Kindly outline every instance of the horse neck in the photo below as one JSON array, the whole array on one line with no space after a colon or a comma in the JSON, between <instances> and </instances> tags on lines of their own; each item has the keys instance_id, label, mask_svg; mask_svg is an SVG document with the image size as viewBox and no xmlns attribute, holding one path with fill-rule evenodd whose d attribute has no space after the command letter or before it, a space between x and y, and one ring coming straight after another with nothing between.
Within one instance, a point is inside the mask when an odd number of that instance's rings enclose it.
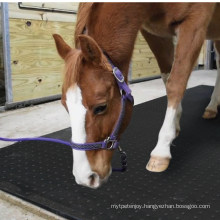
<instances>
[{"instance_id":1,"label":"horse neck","mask_svg":"<svg viewBox=\"0 0 220 220\"><path fill-rule=\"evenodd\" d=\"M126 79L128 74L129 65L138 31L143 23L145 13L144 12L145 9L142 4L134 4L122 3L118 4L110 3L97 3L95 6L95 3L91 12L88 24L87 25L88 35L94 38L99 45L108 55L116 67L117 66L122 71Z\"/></svg>"}]
</instances>

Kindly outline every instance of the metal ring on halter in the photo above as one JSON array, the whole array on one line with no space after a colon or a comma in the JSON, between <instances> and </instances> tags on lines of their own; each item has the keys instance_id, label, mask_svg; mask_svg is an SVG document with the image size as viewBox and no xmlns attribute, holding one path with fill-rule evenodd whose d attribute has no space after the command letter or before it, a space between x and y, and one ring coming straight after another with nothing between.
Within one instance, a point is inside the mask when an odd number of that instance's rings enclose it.
<instances>
[{"instance_id":1,"label":"metal ring on halter","mask_svg":"<svg viewBox=\"0 0 220 220\"><path fill-rule=\"evenodd\" d=\"M117 140L112 140L109 136L108 138L104 140L105 144L106 144L106 148L104 149L111 150L117 148L118 142ZM109 148L108 145L110 142L111 144L111 145ZM116 143L116 147L115 145Z\"/></svg>"}]
</instances>

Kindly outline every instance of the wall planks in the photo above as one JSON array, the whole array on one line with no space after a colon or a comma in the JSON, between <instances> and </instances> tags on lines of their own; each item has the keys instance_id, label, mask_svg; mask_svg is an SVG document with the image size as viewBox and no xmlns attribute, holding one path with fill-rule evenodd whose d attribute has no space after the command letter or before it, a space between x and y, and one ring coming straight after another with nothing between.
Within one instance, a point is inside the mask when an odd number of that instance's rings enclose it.
<instances>
[{"instance_id":1,"label":"wall planks","mask_svg":"<svg viewBox=\"0 0 220 220\"><path fill-rule=\"evenodd\" d=\"M11 63L12 75L12 83L14 102L33 99L60 94L62 85L62 71L64 63L57 53L54 41L51 35L55 33L62 35L65 41L71 46L73 46L74 27L74 23L64 22L17 19L11 19L9 20L10 30Z\"/></svg>"},{"instance_id":2,"label":"wall planks","mask_svg":"<svg viewBox=\"0 0 220 220\"><path fill-rule=\"evenodd\" d=\"M11 56L12 78L12 82L14 102L22 101L60 94L62 86L62 76L63 62L57 53L52 35L55 33L61 34L69 45L73 47L74 23L66 22L48 21L17 19L10 18L10 36ZM150 76L159 75L159 69L157 65L156 60L140 33L139 32L136 42L132 60L132 79L136 79Z\"/></svg>"},{"instance_id":3,"label":"wall planks","mask_svg":"<svg viewBox=\"0 0 220 220\"><path fill-rule=\"evenodd\" d=\"M75 22L76 20L77 15L71 14L55 13L54 11L53 13L49 12L41 11L29 10L19 9L18 4L18 2L14 3L9 3L9 17L12 18L28 19L35 20L55 21L70 22ZM80 3L74 2L64 2L66 3L60 2L22 2L23 5L28 6L46 7L51 8L63 9L76 10L78 9L78 4Z\"/></svg>"},{"instance_id":4,"label":"wall planks","mask_svg":"<svg viewBox=\"0 0 220 220\"><path fill-rule=\"evenodd\" d=\"M143 37L139 31L137 38L136 39L136 40L133 53L132 62L132 80L137 79L149 77L156 76L160 75L160 72L156 59L150 49L148 45Z\"/></svg>"},{"instance_id":5,"label":"wall planks","mask_svg":"<svg viewBox=\"0 0 220 220\"><path fill-rule=\"evenodd\" d=\"M24 10L19 9L17 3L9 3L9 14L11 58L12 80L12 85L14 102L22 101L60 94L62 86L62 71L64 64L60 57L58 56L52 34L56 33L62 35L66 42L68 42L70 46L73 46L73 40L76 16L76 15L63 14ZM152 53L144 39L139 32L136 41L132 61L132 79L137 79L159 75L159 69ZM24 3L22 4L33 6L39 6L59 8L65 8L74 10L78 8L78 3L65 3L65 5L56 3Z\"/></svg>"}]
</instances>

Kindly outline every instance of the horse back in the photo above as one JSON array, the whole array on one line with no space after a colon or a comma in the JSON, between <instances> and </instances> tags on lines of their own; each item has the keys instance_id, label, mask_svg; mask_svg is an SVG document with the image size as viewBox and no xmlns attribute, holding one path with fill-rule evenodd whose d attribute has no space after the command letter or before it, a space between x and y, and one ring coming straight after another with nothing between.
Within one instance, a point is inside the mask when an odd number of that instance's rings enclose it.
<instances>
[{"instance_id":1,"label":"horse back","mask_svg":"<svg viewBox=\"0 0 220 220\"><path fill-rule=\"evenodd\" d=\"M215 31L215 27L217 27L220 20L220 3L146 3L148 5L144 22L142 28L143 28L150 33L162 37L171 37L175 35L178 28L183 22L189 21L189 26L193 25L197 25L203 20L207 20L206 27L211 26L209 31L212 35Z\"/></svg>"}]
</instances>

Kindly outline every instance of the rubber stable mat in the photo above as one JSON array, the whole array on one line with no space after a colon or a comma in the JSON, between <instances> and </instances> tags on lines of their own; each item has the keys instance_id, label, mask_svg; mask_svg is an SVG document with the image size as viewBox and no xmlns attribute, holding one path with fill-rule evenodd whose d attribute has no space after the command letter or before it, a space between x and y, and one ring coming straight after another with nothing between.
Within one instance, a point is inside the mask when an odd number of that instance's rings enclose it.
<instances>
[{"instance_id":1,"label":"rubber stable mat","mask_svg":"<svg viewBox=\"0 0 220 220\"><path fill-rule=\"evenodd\" d=\"M220 219L220 117L214 120L205 120L201 117L205 108L209 101L213 87L202 86L187 90L183 103L183 113L181 121L182 132L172 147L172 154L173 158L167 171L160 173L150 173L145 168L151 151L156 144L159 130L163 122L166 108L166 96L140 105L135 106L132 120L129 127L123 136L121 144L128 154L128 170L124 173L113 173L108 182L99 189L95 190L77 185L72 174L72 153L70 148L58 144L38 142L25 142L15 144L0 150L0 189L24 199L64 217L71 219L147 219L184 219ZM70 128L48 136L65 139L70 139ZM113 160L113 166L119 166L119 158L117 152ZM201 208L200 205L209 205L211 208Z\"/></svg>"}]
</instances>

